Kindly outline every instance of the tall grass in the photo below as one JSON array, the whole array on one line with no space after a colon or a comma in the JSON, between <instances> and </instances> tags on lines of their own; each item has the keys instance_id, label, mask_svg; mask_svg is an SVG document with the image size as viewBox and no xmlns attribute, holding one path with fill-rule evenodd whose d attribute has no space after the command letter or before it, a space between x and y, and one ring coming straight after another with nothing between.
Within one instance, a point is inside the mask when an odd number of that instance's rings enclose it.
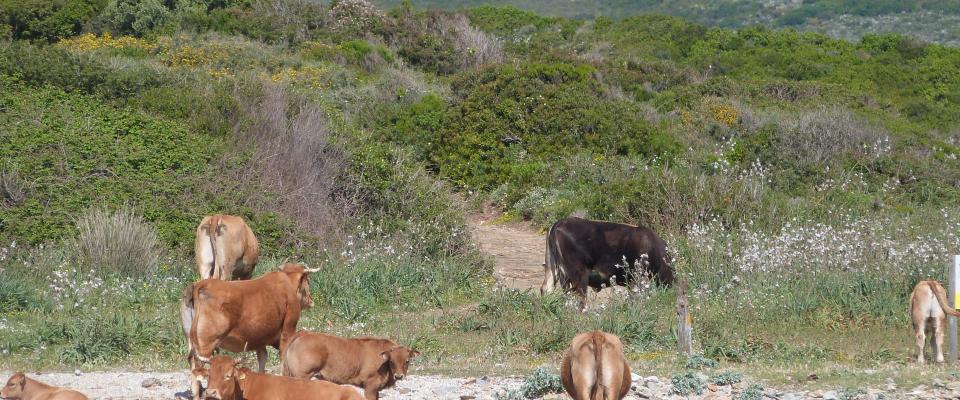
<instances>
[{"instance_id":1,"label":"tall grass","mask_svg":"<svg viewBox=\"0 0 960 400\"><path fill-rule=\"evenodd\" d=\"M79 255L83 263L110 273L115 273L125 277L142 278L153 276L159 264L160 248L156 232L152 226L136 213L136 209L126 205L114 211L101 207L93 207L77 219L76 226L78 233L76 243Z\"/></svg>"}]
</instances>

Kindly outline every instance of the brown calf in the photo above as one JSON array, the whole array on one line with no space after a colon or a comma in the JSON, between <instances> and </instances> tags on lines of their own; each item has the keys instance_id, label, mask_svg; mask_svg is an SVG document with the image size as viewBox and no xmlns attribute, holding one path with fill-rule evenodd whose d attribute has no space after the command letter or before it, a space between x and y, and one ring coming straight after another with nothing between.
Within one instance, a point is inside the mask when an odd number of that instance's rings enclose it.
<instances>
[{"instance_id":1,"label":"brown calf","mask_svg":"<svg viewBox=\"0 0 960 400\"><path fill-rule=\"evenodd\" d=\"M615 335L598 330L579 334L573 340L569 349L564 355L561 366L561 381L567 393L575 400L620 400L628 393L631 383L631 376L630 369L623 355L623 345L619 338Z\"/></svg>"},{"instance_id":2,"label":"brown calf","mask_svg":"<svg viewBox=\"0 0 960 400\"><path fill-rule=\"evenodd\" d=\"M416 356L420 353L386 339L365 337L348 339L319 333L300 331L291 340L284 354L282 362L284 375L301 378L315 377L339 384L349 384L364 388L366 400L378 400L380 390L392 386L406 375L410 359Z\"/></svg>"},{"instance_id":3,"label":"brown calf","mask_svg":"<svg viewBox=\"0 0 960 400\"><path fill-rule=\"evenodd\" d=\"M12 400L87 400L88 398L82 393L72 390L60 388L48 385L26 377L22 372L18 372L11 376L4 387L0 391L0 398Z\"/></svg>"},{"instance_id":4,"label":"brown calf","mask_svg":"<svg viewBox=\"0 0 960 400\"><path fill-rule=\"evenodd\" d=\"M241 217L229 215L218 214L205 217L197 228L195 246L195 256L198 273L201 279L212 278L226 280L241 280L250 278L259 259L259 247L257 239L252 231Z\"/></svg>"},{"instance_id":5,"label":"brown calf","mask_svg":"<svg viewBox=\"0 0 960 400\"><path fill-rule=\"evenodd\" d=\"M228 356L216 356L211 361L211 366L208 373L203 373L209 382L205 398L223 400L363 400L362 396L354 388L323 381L315 381L256 373L247 368L238 367L238 362Z\"/></svg>"},{"instance_id":6,"label":"brown calf","mask_svg":"<svg viewBox=\"0 0 960 400\"><path fill-rule=\"evenodd\" d=\"M224 281L216 279L207 279L191 285L184 292L181 301L181 320L184 332L188 339L189 352L188 357L192 370L198 370L198 361L208 361L215 349L221 348L234 352L256 351L259 371L264 372L267 359L266 345L279 348L281 357L288 341L295 333L301 310L313 306L309 288L308 275L315 271L296 264L284 264L276 271L267 273L257 279L241 281ZM200 392L199 382L195 380L193 384L194 399L199 398Z\"/></svg>"}]
</instances>

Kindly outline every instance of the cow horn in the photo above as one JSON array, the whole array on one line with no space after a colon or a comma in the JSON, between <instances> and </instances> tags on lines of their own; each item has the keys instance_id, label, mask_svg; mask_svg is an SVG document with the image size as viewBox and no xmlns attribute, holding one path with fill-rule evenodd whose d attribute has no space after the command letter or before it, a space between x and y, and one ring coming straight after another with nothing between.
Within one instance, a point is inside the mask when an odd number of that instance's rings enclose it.
<instances>
[{"instance_id":1,"label":"cow horn","mask_svg":"<svg viewBox=\"0 0 960 400\"><path fill-rule=\"evenodd\" d=\"M320 267L312 269L306 268L305 266L304 272L307 273L315 273L320 271L321 269Z\"/></svg>"}]
</instances>

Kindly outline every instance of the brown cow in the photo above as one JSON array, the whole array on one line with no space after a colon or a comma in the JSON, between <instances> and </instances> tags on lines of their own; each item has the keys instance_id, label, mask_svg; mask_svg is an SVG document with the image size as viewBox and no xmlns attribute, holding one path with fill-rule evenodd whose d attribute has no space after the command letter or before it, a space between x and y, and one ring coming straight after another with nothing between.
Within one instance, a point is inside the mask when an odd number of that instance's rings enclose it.
<instances>
[{"instance_id":1,"label":"brown cow","mask_svg":"<svg viewBox=\"0 0 960 400\"><path fill-rule=\"evenodd\" d=\"M272 346L281 351L281 359L287 343L295 333L302 309L314 306L309 289L308 275L320 269L311 270L296 264L284 264L276 271L267 273L257 279L244 281L224 281L216 279L207 279L191 285L185 289L181 300L180 311L182 325L188 340L189 351L188 358L192 371L199 368L197 361L207 362L215 349L221 348L234 352L256 351L259 371L264 372L267 359L266 346ZM200 383L195 380L193 384L194 399L200 397Z\"/></svg>"},{"instance_id":2,"label":"brown cow","mask_svg":"<svg viewBox=\"0 0 960 400\"><path fill-rule=\"evenodd\" d=\"M924 364L924 350L926 342L926 333L929 322L932 333L931 345L933 356L937 362L944 362L943 351L943 339L946 322L946 315L960 317L960 313L950 307L943 287L939 282L932 280L925 280L918 283L913 290L910 299L911 314L915 335L917 351L917 363Z\"/></svg>"},{"instance_id":3,"label":"brown cow","mask_svg":"<svg viewBox=\"0 0 960 400\"><path fill-rule=\"evenodd\" d=\"M237 280L250 278L259 259L259 246L255 235L242 218L237 216L217 214L205 217L197 228L195 246L195 256L198 272L201 279L213 278L227 280Z\"/></svg>"},{"instance_id":4,"label":"brown cow","mask_svg":"<svg viewBox=\"0 0 960 400\"><path fill-rule=\"evenodd\" d=\"M4 387L0 391L0 398L14 400L87 400L88 398L82 393L72 390L51 386L26 377L22 372L18 372L11 376Z\"/></svg>"},{"instance_id":5,"label":"brown cow","mask_svg":"<svg viewBox=\"0 0 960 400\"><path fill-rule=\"evenodd\" d=\"M211 361L211 366L209 372L200 372L209 382L205 398L223 400L363 400L359 392L351 387L339 385L325 381L320 381L277 376L253 372L249 368L238 367L239 362L227 356L216 356Z\"/></svg>"},{"instance_id":6,"label":"brown cow","mask_svg":"<svg viewBox=\"0 0 960 400\"><path fill-rule=\"evenodd\" d=\"M623 345L619 338L615 335L597 330L579 334L573 340L569 349L564 355L560 369L561 381L567 393L575 400L619 400L626 396L630 388L631 382L631 372L623 354Z\"/></svg>"},{"instance_id":7,"label":"brown cow","mask_svg":"<svg viewBox=\"0 0 960 400\"><path fill-rule=\"evenodd\" d=\"M378 400L380 390L392 386L406 375L411 358L421 354L387 339L365 337L348 339L319 333L300 331L291 339L282 361L284 375L301 378L315 377L339 384L349 384L364 388L366 400Z\"/></svg>"}]
</instances>

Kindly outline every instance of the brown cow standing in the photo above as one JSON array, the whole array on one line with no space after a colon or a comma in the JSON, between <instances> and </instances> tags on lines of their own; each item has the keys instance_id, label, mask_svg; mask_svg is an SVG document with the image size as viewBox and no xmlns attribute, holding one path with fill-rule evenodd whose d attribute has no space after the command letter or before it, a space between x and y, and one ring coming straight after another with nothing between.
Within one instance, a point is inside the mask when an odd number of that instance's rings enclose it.
<instances>
[{"instance_id":1,"label":"brown cow standing","mask_svg":"<svg viewBox=\"0 0 960 400\"><path fill-rule=\"evenodd\" d=\"M207 362L215 349L222 348L233 352L256 351L259 371L264 372L267 359L266 345L279 349L282 361L284 348L295 333L302 309L312 307L313 302L310 296L308 276L315 271L296 264L283 264L278 271L269 272L254 280L238 281L226 281L215 279L205 279L185 289L181 301L181 320L189 347L188 361L195 372L199 367L197 360ZM200 390L199 382L194 379L193 386L194 398L199 398Z\"/></svg>"},{"instance_id":2,"label":"brown cow standing","mask_svg":"<svg viewBox=\"0 0 960 400\"><path fill-rule=\"evenodd\" d=\"M290 341L282 361L284 375L300 378L308 378L315 377L339 384L349 384L364 388L366 400L377 400L381 389L393 386L396 382L404 377L409 367L409 360L420 353L386 339L366 337L348 339L324 334L300 331Z\"/></svg>"},{"instance_id":3,"label":"brown cow standing","mask_svg":"<svg viewBox=\"0 0 960 400\"><path fill-rule=\"evenodd\" d=\"M242 217L220 214L205 217L197 228L195 246L195 256L198 273L201 279L213 278L227 280L238 280L250 278L259 259L259 246L256 237Z\"/></svg>"},{"instance_id":4,"label":"brown cow standing","mask_svg":"<svg viewBox=\"0 0 960 400\"><path fill-rule=\"evenodd\" d=\"M573 340L569 349L564 355L560 369L561 381L567 393L575 400L619 400L626 396L630 388L631 382L631 372L623 354L623 345L619 338L615 335L597 330L579 334Z\"/></svg>"},{"instance_id":5,"label":"brown cow standing","mask_svg":"<svg viewBox=\"0 0 960 400\"><path fill-rule=\"evenodd\" d=\"M926 343L926 332L929 327L932 334L931 344L933 356L936 362L944 362L943 351L943 340L946 323L946 315L960 317L960 313L950 307L946 296L946 292L940 283L934 280L925 280L917 283L911 294L910 300L911 314L915 335L917 351L917 363L924 364L924 350Z\"/></svg>"},{"instance_id":6,"label":"brown cow standing","mask_svg":"<svg viewBox=\"0 0 960 400\"><path fill-rule=\"evenodd\" d=\"M362 396L353 388L324 381L315 381L257 373L247 368L238 367L238 361L226 356L216 356L211 361L210 372L205 374L209 383L205 398L222 400L363 400Z\"/></svg>"},{"instance_id":7,"label":"brown cow standing","mask_svg":"<svg viewBox=\"0 0 960 400\"><path fill-rule=\"evenodd\" d=\"M4 387L0 391L0 398L16 400L87 400L88 398L82 393L72 390L51 386L26 377L22 372L18 372L11 376Z\"/></svg>"}]
</instances>

